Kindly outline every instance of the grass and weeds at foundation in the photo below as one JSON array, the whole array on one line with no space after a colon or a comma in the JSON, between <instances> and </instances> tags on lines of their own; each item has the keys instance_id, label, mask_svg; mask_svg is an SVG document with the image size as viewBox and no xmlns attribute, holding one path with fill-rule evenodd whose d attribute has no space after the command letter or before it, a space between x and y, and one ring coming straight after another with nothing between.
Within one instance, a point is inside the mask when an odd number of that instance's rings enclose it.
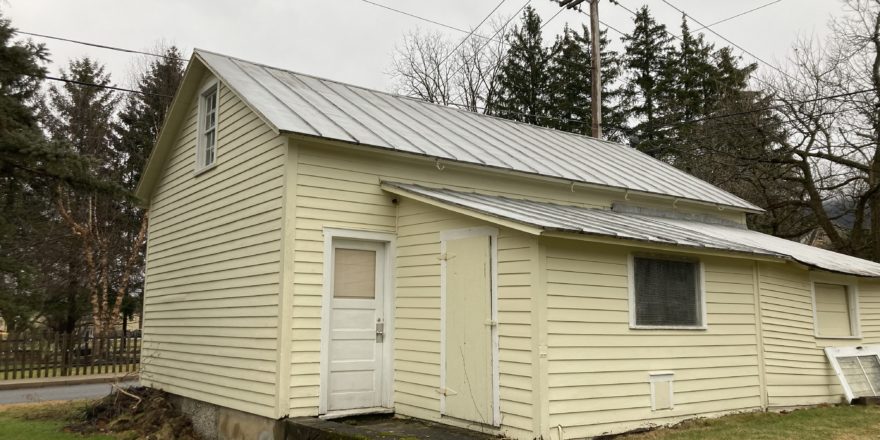
<instances>
[{"instance_id":1,"label":"grass and weeds at foundation","mask_svg":"<svg viewBox=\"0 0 880 440\"><path fill-rule=\"evenodd\" d=\"M614 440L701 440L705 439L722 440L841 440L874 439L880 438L880 406L831 406L797 410L788 412L749 413L732 415L719 418L687 421L672 427L658 429L642 433L617 436Z\"/></svg>"}]
</instances>

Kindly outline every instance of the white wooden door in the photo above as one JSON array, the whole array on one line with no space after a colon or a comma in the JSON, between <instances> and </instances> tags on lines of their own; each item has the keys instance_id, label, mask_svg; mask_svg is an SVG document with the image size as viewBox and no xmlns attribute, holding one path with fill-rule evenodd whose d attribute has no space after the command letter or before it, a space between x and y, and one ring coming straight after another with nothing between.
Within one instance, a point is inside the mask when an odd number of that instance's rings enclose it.
<instances>
[{"instance_id":1,"label":"white wooden door","mask_svg":"<svg viewBox=\"0 0 880 440\"><path fill-rule=\"evenodd\" d=\"M445 300L445 415L489 425L494 424L493 411L493 395L492 292L492 267L490 254L491 238L486 235L482 235L446 241Z\"/></svg>"},{"instance_id":2,"label":"white wooden door","mask_svg":"<svg viewBox=\"0 0 880 440\"><path fill-rule=\"evenodd\" d=\"M327 412L340 411L382 406L383 379L384 327L385 323L384 310L385 250L384 243L361 241L346 241L340 240L333 243L331 285L329 342L328 347Z\"/></svg>"}]
</instances>

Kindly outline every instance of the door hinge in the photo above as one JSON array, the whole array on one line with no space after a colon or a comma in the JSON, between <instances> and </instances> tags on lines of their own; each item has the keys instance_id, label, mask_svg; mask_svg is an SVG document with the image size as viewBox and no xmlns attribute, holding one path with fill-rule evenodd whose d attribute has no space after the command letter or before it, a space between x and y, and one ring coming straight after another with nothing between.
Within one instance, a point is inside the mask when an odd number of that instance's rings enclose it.
<instances>
[{"instance_id":1,"label":"door hinge","mask_svg":"<svg viewBox=\"0 0 880 440\"><path fill-rule=\"evenodd\" d=\"M484 324L487 326L492 327L497 327L498 323L498 321L497 320L487 319Z\"/></svg>"},{"instance_id":2,"label":"door hinge","mask_svg":"<svg viewBox=\"0 0 880 440\"><path fill-rule=\"evenodd\" d=\"M439 257L438 258L439 261L447 261L451 259L455 258L455 254L447 253L441 253Z\"/></svg>"}]
</instances>

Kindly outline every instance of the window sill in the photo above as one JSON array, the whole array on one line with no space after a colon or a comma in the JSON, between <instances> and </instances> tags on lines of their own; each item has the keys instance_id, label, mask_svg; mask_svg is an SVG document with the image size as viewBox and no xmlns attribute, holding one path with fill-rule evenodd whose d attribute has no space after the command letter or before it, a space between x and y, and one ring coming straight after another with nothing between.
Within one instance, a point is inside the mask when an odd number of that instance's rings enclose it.
<instances>
[{"instance_id":1,"label":"window sill","mask_svg":"<svg viewBox=\"0 0 880 440\"><path fill-rule=\"evenodd\" d=\"M216 161L210 165L204 167L198 168L195 170L193 176L196 177L208 172L216 168Z\"/></svg>"},{"instance_id":2,"label":"window sill","mask_svg":"<svg viewBox=\"0 0 880 440\"><path fill-rule=\"evenodd\" d=\"M827 336L815 334L815 338L819 339L838 340L861 340L863 336L857 335L859 336Z\"/></svg>"},{"instance_id":3,"label":"window sill","mask_svg":"<svg viewBox=\"0 0 880 440\"><path fill-rule=\"evenodd\" d=\"M662 326L640 325L630 325L630 330L680 330L703 331L708 330L708 326Z\"/></svg>"}]
</instances>

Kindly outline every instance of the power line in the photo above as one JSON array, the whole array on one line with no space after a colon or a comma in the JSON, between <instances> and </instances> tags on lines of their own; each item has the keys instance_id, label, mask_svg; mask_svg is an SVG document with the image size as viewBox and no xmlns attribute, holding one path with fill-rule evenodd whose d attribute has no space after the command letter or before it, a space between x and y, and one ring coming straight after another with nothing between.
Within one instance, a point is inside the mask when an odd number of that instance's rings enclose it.
<instances>
[{"instance_id":1,"label":"power line","mask_svg":"<svg viewBox=\"0 0 880 440\"><path fill-rule=\"evenodd\" d=\"M622 36L626 35L625 33L614 27L604 22L600 19L599 18L598 22L608 28L613 30ZM590 18L590 14L586 12L585 12L579 8L576 8L575 10L589 18Z\"/></svg>"},{"instance_id":2,"label":"power line","mask_svg":"<svg viewBox=\"0 0 880 440\"><path fill-rule=\"evenodd\" d=\"M508 0L501 0L480 22L476 27L472 28L470 32L440 61L440 65L443 65L449 57L459 49L476 31L478 29Z\"/></svg>"},{"instance_id":3,"label":"power line","mask_svg":"<svg viewBox=\"0 0 880 440\"><path fill-rule=\"evenodd\" d=\"M110 85L91 83L66 78L62 78L50 76L42 76L25 74L25 75L33 78L73 84L83 86L110 90L147 96L152 96L166 98L173 98L172 96L124 88Z\"/></svg>"},{"instance_id":4,"label":"power line","mask_svg":"<svg viewBox=\"0 0 880 440\"><path fill-rule=\"evenodd\" d=\"M364 3L390 11L432 24L462 33L467 34L471 32L467 30L453 26L431 19L398 9L379 3L368 0L360 0ZM492 39L477 33L473 34L473 35L482 39Z\"/></svg>"},{"instance_id":5,"label":"power line","mask_svg":"<svg viewBox=\"0 0 880 440\"><path fill-rule=\"evenodd\" d=\"M714 22L700 28L694 30L693 32L697 32L701 30L707 29L711 27L731 20L759 10L780 2L783 0L775 0L759 6L737 14Z\"/></svg>"},{"instance_id":6,"label":"power line","mask_svg":"<svg viewBox=\"0 0 880 440\"><path fill-rule=\"evenodd\" d=\"M531 0L527 0L515 13L511 15L508 19L502 26L498 27L492 37L486 40L477 50L478 53L483 50L487 46L490 41L495 41L495 39L500 32L507 27L514 18L530 4ZM457 74L465 65L463 62L451 75ZM509 51L505 52L502 58L506 57ZM543 23L545 25L550 21ZM543 24L541 28L543 30ZM501 61L499 59L499 64Z\"/></svg>"},{"instance_id":7,"label":"power line","mask_svg":"<svg viewBox=\"0 0 880 440\"><path fill-rule=\"evenodd\" d=\"M138 54L161 58L180 61L188 62L190 59L174 57L143 51L136 50L101 44L88 42L66 38L17 30L15 32L19 34L42 38L74 43L98 48L123 52L127 53Z\"/></svg>"},{"instance_id":8,"label":"power line","mask_svg":"<svg viewBox=\"0 0 880 440\"><path fill-rule=\"evenodd\" d=\"M735 47L754 58L756 60L775 70L781 74L793 80L797 80L778 67L766 61L720 34L693 17L680 8L671 3L667 0L663 0L661 1L682 14L713 34L720 38L729 44Z\"/></svg>"}]
</instances>

